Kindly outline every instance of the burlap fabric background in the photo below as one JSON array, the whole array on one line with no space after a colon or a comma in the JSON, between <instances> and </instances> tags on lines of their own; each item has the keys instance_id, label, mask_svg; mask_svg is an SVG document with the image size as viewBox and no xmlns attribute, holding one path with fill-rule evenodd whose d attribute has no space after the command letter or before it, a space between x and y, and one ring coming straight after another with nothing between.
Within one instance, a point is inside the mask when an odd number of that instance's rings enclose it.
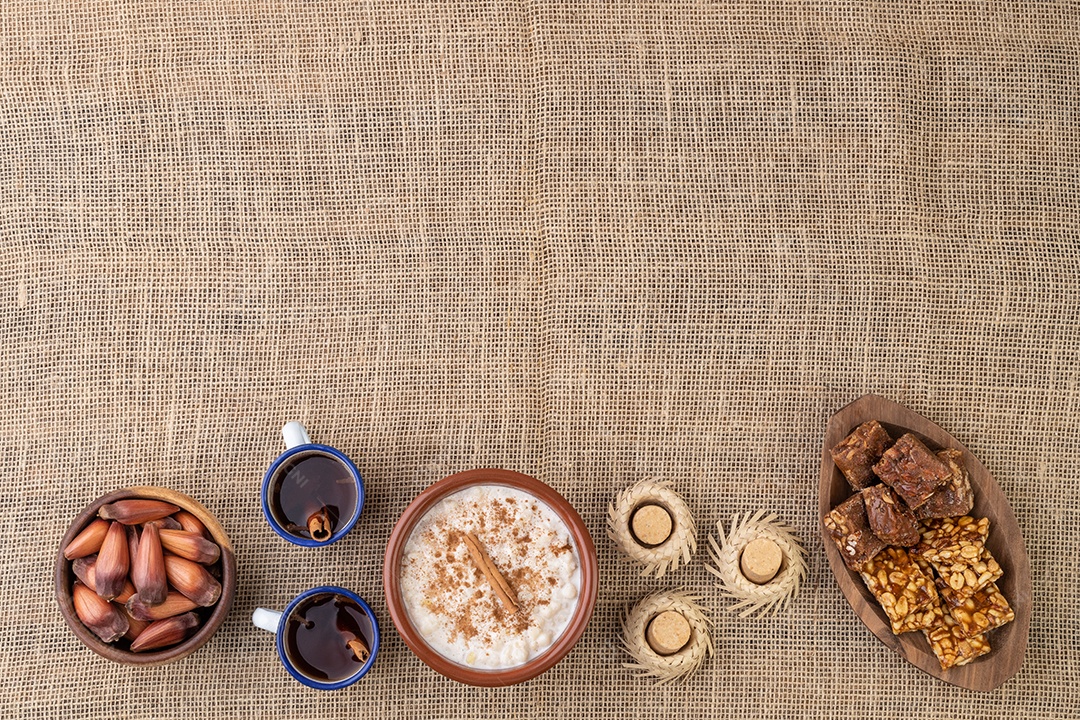
<instances>
[{"instance_id":1,"label":"burlap fabric background","mask_svg":"<svg viewBox=\"0 0 1080 720\"><path fill-rule=\"evenodd\" d=\"M0 445L2 449L0 714L25 717L566 717L1058 718L1078 716L1077 524L1080 519L1080 244L1077 210L1080 163L1080 8L1074 3L494 3L9 1L0 8ZM817 532L816 493L821 441L829 413L870 390L905 403L951 430L996 474L1020 521L1032 559L1036 604L1025 666L993 694L971 694L926 677L891 654L856 621L829 574ZM469 689L438 677L406 649L387 618L379 573L387 533L412 497L441 476L480 465L530 472L560 490L582 512L598 543L603 582L595 617L578 648L544 677L511 689ZM111 665L75 642L52 599L51 564L67 522L98 494L135 483L156 483L196 496L218 515L235 542L241 570L234 613L207 647L177 665L141 670ZM603 535L604 506L618 489L646 475L674 479L706 532L733 512L771 507L801 530L810 555L810 580L793 608L767 620L717 619L718 656L688 683L658 690L622 669L616 622L624 604L667 584L638 579ZM318 693L291 681L249 616L255 606L281 607L302 589L332 581L368 596L382 618L386 644L370 676L345 692ZM370 494L360 526L344 541L316 552L289 546L268 530L257 505L260 476L280 448L279 425L294 417L357 460ZM710 608L723 606L700 555L669 582L703 591Z\"/></svg>"}]
</instances>

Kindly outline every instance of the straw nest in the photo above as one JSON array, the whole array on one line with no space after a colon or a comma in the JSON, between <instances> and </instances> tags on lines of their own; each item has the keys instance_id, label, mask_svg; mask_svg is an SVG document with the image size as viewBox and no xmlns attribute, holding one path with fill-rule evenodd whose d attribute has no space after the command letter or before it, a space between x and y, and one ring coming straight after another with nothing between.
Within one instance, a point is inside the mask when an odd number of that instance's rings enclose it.
<instances>
[{"instance_id":1,"label":"straw nest","mask_svg":"<svg viewBox=\"0 0 1080 720\"><path fill-rule=\"evenodd\" d=\"M623 625L622 643L635 662L624 663L624 667L638 671L636 677L655 677L658 684L665 684L680 678L686 679L699 668L705 658L715 653L704 610L696 602L699 598L680 589L674 589L654 593L647 596L625 614ZM672 655L661 655L655 652L646 640L646 633L649 623L659 614L669 610L677 612L685 617L691 628L691 637L682 649Z\"/></svg>"},{"instance_id":2,"label":"straw nest","mask_svg":"<svg viewBox=\"0 0 1080 720\"><path fill-rule=\"evenodd\" d=\"M721 580L716 586L724 591L725 596L735 598L741 601L725 609L732 612L740 611L739 617L746 617L758 612L765 615L771 610L775 613L797 595L800 584L806 575L805 552L791 527L778 520L775 513L766 514L764 509L753 514L733 515L729 532L725 535L722 521L717 522L718 540L709 536L709 553L715 565L706 565L707 570ZM740 567L740 557L743 549L756 538L766 538L776 543L784 556L780 569L772 580L762 585L750 581L743 574Z\"/></svg>"},{"instance_id":3,"label":"straw nest","mask_svg":"<svg viewBox=\"0 0 1080 720\"><path fill-rule=\"evenodd\" d=\"M670 488L670 481L645 479L622 491L609 506L608 519L608 535L627 556L644 565L641 576L654 575L659 579L668 572L676 570L680 564L688 564L697 547L697 534L695 521L682 497ZM642 506L652 504L665 508L671 516L673 523L671 535L661 544L652 547L640 544L631 532L630 522L635 510Z\"/></svg>"}]
</instances>

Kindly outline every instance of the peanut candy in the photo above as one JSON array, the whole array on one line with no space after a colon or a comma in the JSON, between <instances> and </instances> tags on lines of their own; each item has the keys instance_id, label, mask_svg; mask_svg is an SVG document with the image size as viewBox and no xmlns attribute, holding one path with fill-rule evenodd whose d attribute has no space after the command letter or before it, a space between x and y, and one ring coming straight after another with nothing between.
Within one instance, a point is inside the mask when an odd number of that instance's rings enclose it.
<instances>
[{"instance_id":1,"label":"peanut candy","mask_svg":"<svg viewBox=\"0 0 1080 720\"><path fill-rule=\"evenodd\" d=\"M853 432L829 451L835 464L841 471L853 489L857 491L875 482L872 467L880 458L892 441L886 430L874 419L857 427Z\"/></svg>"},{"instance_id":2,"label":"peanut candy","mask_svg":"<svg viewBox=\"0 0 1080 720\"><path fill-rule=\"evenodd\" d=\"M846 565L852 570L858 571L865 563L876 555L885 547L885 543L874 535L869 527L861 494L855 494L836 507L823 519L823 523L838 547Z\"/></svg>"},{"instance_id":3,"label":"peanut candy","mask_svg":"<svg viewBox=\"0 0 1080 720\"><path fill-rule=\"evenodd\" d=\"M957 607L980 590L1003 576L1003 570L985 546L978 559L973 563L959 562L951 563L934 563L934 567L937 572L936 585L942 597L950 607Z\"/></svg>"},{"instance_id":4,"label":"peanut candy","mask_svg":"<svg viewBox=\"0 0 1080 720\"><path fill-rule=\"evenodd\" d=\"M964 637L971 637L999 627L1013 620L1015 616L1013 611L995 583L989 583L986 587L976 592L956 607L949 608L949 613L960 627Z\"/></svg>"},{"instance_id":5,"label":"peanut candy","mask_svg":"<svg viewBox=\"0 0 1080 720\"><path fill-rule=\"evenodd\" d=\"M950 468L913 435L909 433L904 435L884 453L878 463L873 466L873 472L895 491L913 509L921 505L953 476Z\"/></svg>"},{"instance_id":6,"label":"peanut candy","mask_svg":"<svg viewBox=\"0 0 1080 720\"><path fill-rule=\"evenodd\" d=\"M921 536L918 522L910 509L891 488L883 484L878 484L861 490L870 527L874 534L890 545L909 547L918 543Z\"/></svg>"},{"instance_id":7,"label":"peanut candy","mask_svg":"<svg viewBox=\"0 0 1080 720\"><path fill-rule=\"evenodd\" d=\"M948 466L951 473L949 480L914 511L915 518L922 519L964 516L973 508L974 497L967 471L962 462L962 452L954 449L947 449L937 453L937 457Z\"/></svg>"},{"instance_id":8,"label":"peanut candy","mask_svg":"<svg viewBox=\"0 0 1080 720\"><path fill-rule=\"evenodd\" d=\"M885 612L891 623L901 628L906 618L913 612L924 609L938 602L938 596L934 584L911 559L907 551L901 548L888 547L864 565L860 575Z\"/></svg>"},{"instance_id":9,"label":"peanut candy","mask_svg":"<svg viewBox=\"0 0 1080 720\"><path fill-rule=\"evenodd\" d=\"M935 624L941 622L944 611L940 602L935 602L928 606L914 611L898 622L890 621L892 632L897 635L918 630L923 630L931 627Z\"/></svg>"},{"instance_id":10,"label":"peanut candy","mask_svg":"<svg viewBox=\"0 0 1080 720\"><path fill-rule=\"evenodd\" d=\"M943 670L966 664L992 651L986 635L965 636L960 625L949 614L944 614L937 623L923 631Z\"/></svg>"},{"instance_id":11,"label":"peanut candy","mask_svg":"<svg viewBox=\"0 0 1080 720\"><path fill-rule=\"evenodd\" d=\"M914 551L930 562L937 563L975 562L981 555L989 529L989 522L987 518L975 519L969 515L957 518L935 518L925 522L921 539Z\"/></svg>"}]
</instances>

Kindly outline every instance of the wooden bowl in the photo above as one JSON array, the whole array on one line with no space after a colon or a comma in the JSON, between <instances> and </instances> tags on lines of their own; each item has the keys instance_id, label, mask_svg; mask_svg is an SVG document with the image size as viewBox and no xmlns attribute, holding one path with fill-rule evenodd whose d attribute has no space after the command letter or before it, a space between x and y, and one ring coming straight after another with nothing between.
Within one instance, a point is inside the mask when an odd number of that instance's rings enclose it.
<instances>
[{"instance_id":1,"label":"wooden bowl","mask_svg":"<svg viewBox=\"0 0 1080 720\"><path fill-rule=\"evenodd\" d=\"M385 555L383 580L389 612L393 622L408 647L429 667L455 681L476 686L507 686L523 682L544 673L565 657L582 636L592 615L597 595L598 570L595 546L580 516L562 496L549 486L529 476L503 469L476 469L455 474L438 481L415 498L405 511L391 533ZM415 526L435 504L448 495L476 485L501 485L522 491L540 499L554 511L568 528L579 555L581 583L578 603L567 627L549 648L524 664L507 669L489 670L476 669L457 664L431 648L412 622L402 599L399 581L399 571L405 546Z\"/></svg>"},{"instance_id":2,"label":"wooden bowl","mask_svg":"<svg viewBox=\"0 0 1080 720\"><path fill-rule=\"evenodd\" d=\"M838 411L829 421L824 439L819 494L819 517L824 518L831 509L853 494L852 488L832 461L830 450L858 426L870 420L878 420L894 439L909 431L934 451L952 447L961 451L974 493L972 516L990 518L990 530L986 545L1005 573L996 583L1014 610L1015 620L988 634L993 651L967 665L943 670L922 632L894 635L885 614L858 574L848 569L829 533L822 525L822 537L830 566L840 588L857 616L878 639L903 658L925 672L948 683L975 691L990 691L1000 686L1020 669L1026 651L1032 606L1031 571L1022 535L1008 501L987 468L962 444L939 426L905 407L880 396L866 395Z\"/></svg>"},{"instance_id":3,"label":"wooden bowl","mask_svg":"<svg viewBox=\"0 0 1080 720\"><path fill-rule=\"evenodd\" d=\"M167 489L147 486L122 489L108 494L94 501L75 518L61 541L55 565L55 593L64 619L75 634L87 647L108 660L124 664L150 666L168 663L184 658L206 643L225 619L234 600L236 581L236 565L234 552L230 541L221 525L205 507L190 497ZM108 503L131 498L155 499L171 503L189 512L201 521L221 550L220 560L215 564L220 568L222 591L218 602L210 608L201 608L196 611L204 621L195 634L182 643L156 651L134 653L126 649L127 640L110 643L103 642L79 620L75 612L72 595L72 587L75 580L71 562L64 557L63 550L89 523L96 519L99 508Z\"/></svg>"}]
</instances>

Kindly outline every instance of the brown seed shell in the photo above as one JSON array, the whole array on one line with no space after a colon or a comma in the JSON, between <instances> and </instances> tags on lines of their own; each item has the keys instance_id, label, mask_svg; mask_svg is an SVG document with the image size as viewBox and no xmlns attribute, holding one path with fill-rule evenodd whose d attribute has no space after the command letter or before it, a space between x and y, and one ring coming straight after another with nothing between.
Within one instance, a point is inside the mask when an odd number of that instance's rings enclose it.
<instances>
[{"instance_id":1,"label":"brown seed shell","mask_svg":"<svg viewBox=\"0 0 1080 720\"><path fill-rule=\"evenodd\" d=\"M75 559L72 563L72 571L80 581L96 592L94 567L97 559L97 554Z\"/></svg>"},{"instance_id":2,"label":"brown seed shell","mask_svg":"<svg viewBox=\"0 0 1080 720\"><path fill-rule=\"evenodd\" d=\"M133 618L144 621L151 622L163 619L191 611L197 608L198 604L178 592L169 592L163 602L155 605L146 605L137 593L127 601L126 608Z\"/></svg>"},{"instance_id":3,"label":"brown seed shell","mask_svg":"<svg viewBox=\"0 0 1080 720\"><path fill-rule=\"evenodd\" d=\"M153 622L147 627L131 645L132 652L138 652L166 647L180 643L192 634L199 626L199 619L192 611L184 614Z\"/></svg>"},{"instance_id":4,"label":"brown seed shell","mask_svg":"<svg viewBox=\"0 0 1080 720\"><path fill-rule=\"evenodd\" d=\"M161 529L160 534L160 542L163 547L174 554L189 560L203 564L210 564L216 562L220 557L220 549L218 545L205 539L200 535L181 530L171 530Z\"/></svg>"},{"instance_id":5,"label":"brown seed shell","mask_svg":"<svg viewBox=\"0 0 1080 720\"><path fill-rule=\"evenodd\" d=\"M99 510L99 517L109 520L114 520L126 525L140 524L163 518L178 511L178 506L158 500L138 499L127 499L104 505Z\"/></svg>"},{"instance_id":6,"label":"brown seed shell","mask_svg":"<svg viewBox=\"0 0 1080 720\"><path fill-rule=\"evenodd\" d=\"M78 558L72 562L72 569L77 578L81 581L88 587L96 592L96 574L95 569L96 565L97 555L93 555L82 558ZM119 603L125 603L137 592L134 586L129 580L125 580L122 590L113 600Z\"/></svg>"},{"instance_id":7,"label":"brown seed shell","mask_svg":"<svg viewBox=\"0 0 1080 720\"><path fill-rule=\"evenodd\" d=\"M162 544L159 539L159 530L156 524L151 523L146 525L139 543L138 554L132 565L131 578L142 601L149 605L155 605L164 601L168 593L167 581L163 557Z\"/></svg>"},{"instance_id":8,"label":"brown seed shell","mask_svg":"<svg viewBox=\"0 0 1080 720\"><path fill-rule=\"evenodd\" d=\"M122 610L127 618L129 626L128 631L122 636L130 641L134 641L151 623L148 621L138 619L132 616L125 606Z\"/></svg>"},{"instance_id":9,"label":"brown seed shell","mask_svg":"<svg viewBox=\"0 0 1080 720\"><path fill-rule=\"evenodd\" d=\"M191 513L183 510L172 515L179 523L182 529L188 532L196 534L209 539L209 535L203 523Z\"/></svg>"},{"instance_id":10,"label":"brown seed shell","mask_svg":"<svg viewBox=\"0 0 1080 720\"><path fill-rule=\"evenodd\" d=\"M199 564L172 554L166 554L164 560L169 583L179 592L201 606L208 607L216 603L221 594L221 584L208 573L204 567Z\"/></svg>"},{"instance_id":11,"label":"brown seed shell","mask_svg":"<svg viewBox=\"0 0 1080 720\"><path fill-rule=\"evenodd\" d=\"M171 516L163 518L145 523L144 522L144 527L151 524L156 526L160 529L182 530L182 525Z\"/></svg>"},{"instance_id":12,"label":"brown seed shell","mask_svg":"<svg viewBox=\"0 0 1080 720\"><path fill-rule=\"evenodd\" d=\"M123 525L117 522L112 522L109 528L95 563L95 589L98 595L107 600L111 600L121 593L130 569L129 549L126 532Z\"/></svg>"},{"instance_id":13,"label":"brown seed shell","mask_svg":"<svg viewBox=\"0 0 1080 720\"><path fill-rule=\"evenodd\" d=\"M125 526L127 536L129 551L129 557L132 562L138 557L139 533L137 526Z\"/></svg>"},{"instance_id":14,"label":"brown seed shell","mask_svg":"<svg viewBox=\"0 0 1080 720\"><path fill-rule=\"evenodd\" d=\"M66 559L70 560L98 553L109 528L108 520L95 519L70 542L63 551Z\"/></svg>"},{"instance_id":15,"label":"brown seed shell","mask_svg":"<svg viewBox=\"0 0 1080 720\"><path fill-rule=\"evenodd\" d=\"M76 582L73 587L72 595L75 611L80 621L104 642L111 643L123 636L129 628L126 616L119 607L100 597L92 590L81 582Z\"/></svg>"}]
</instances>

